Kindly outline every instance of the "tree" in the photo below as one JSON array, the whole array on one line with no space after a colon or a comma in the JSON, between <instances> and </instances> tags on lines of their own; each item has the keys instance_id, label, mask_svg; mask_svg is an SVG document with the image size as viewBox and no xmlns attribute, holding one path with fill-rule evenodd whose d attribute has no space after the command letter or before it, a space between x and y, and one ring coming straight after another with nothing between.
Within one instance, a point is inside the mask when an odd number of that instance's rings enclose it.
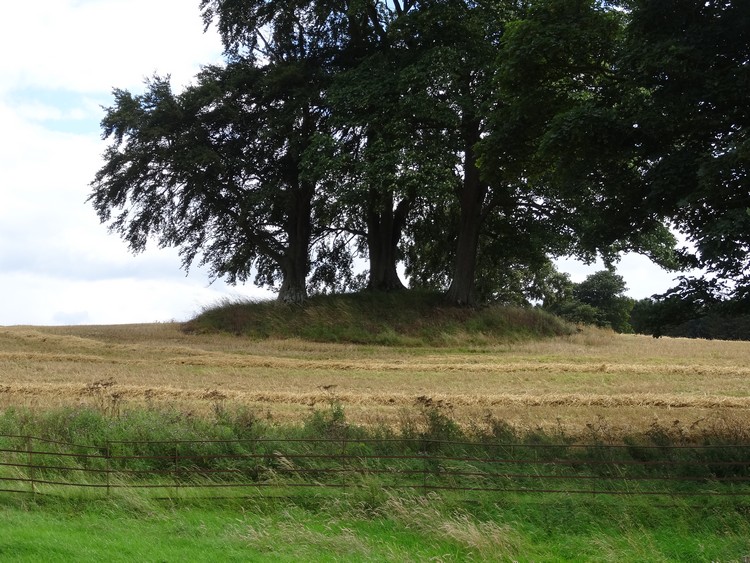
<instances>
[{"instance_id":1,"label":"tree","mask_svg":"<svg viewBox=\"0 0 750 563\"><path fill-rule=\"evenodd\" d=\"M603 327L609 327L617 332L624 333L633 332L630 321L631 312L636 302L625 295L626 286L622 277L609 270L603 270L588 276L584 281L577 284L572 284L549 296L544 302L544 308L572 322L597 325Z\"/></svg>"},{"instance_id":2,"label":"tree","mask_svg":"<svg viewBox=\"0 0 750 563\"><path fill-rule=\"evenodd\" d=\"M328 37L314 26L301 26L300 21L316 16L308 7L289 5L285 9L268 11L262 3L249 3L245 27L237 27L236 12L219 10L236 5L206 2L202 4L207 21L218 13L228 61L226 67L209 67L198 75L197 83L178 95L172 93L168 79L156 77L148 83L146 93L137 97L125 91L115 90L115 105L108 109L102 124L106 138L113 139L105 155L105 164L95 177L90 198L102 221L126 240L133 251L141 251L151 236L161 245L179 247L186 269L200 255L200 264L209 266L213 276L226 276L231 283L247 280L256 269L256 282L273 286L280 281L279 300L296 303L304 301L310 264L310 244L319 227L313 223L312 212L318 179L310 175L306 163L316 133L325 128L327 113L321 95L326 74L325 59L329 54Z\"/></svg>"},{"instance_id":3,"label":"tree","mask_svg":"<svg viewBox=\"0 0 750 563\"><path fill-rule=\"evenodd\" d=\"M711 280L692 279L681 276L679 285L662 294L636 302L631 314L631 324L635 332L653 335L655 337L665 336L733 340L750 340L750 316L747 312L746 303L739 299L722 299L716 296L716 284Z\"/></svg>"},{"instance_id":4,"label":"tree","mask_svg":"<svg viewBox=\"0 0 750 563\"><path fill-rule=\"evenodd\" d=\"M321 120L320 112L294 88L307 88L304 69L292 63L257 69L240 64L205 70L198 78L198 84L175 97L166 79L156 78L148 83L146 93L138 97L124 91L115 91L115 103L102 122L106 136L114 139L105 155L106 163L96 176L90 198L102 221L111 221L110 229L123 237L134 251L142 250L153 235L161 246L179 246L186 269L200 253L200 265L209 265L212 276L226 276L230 282L248 280L255 266L261 282L271 284L281 276L280 300L296 302L304 299L310 237L312 233L310 212L316 182L302 176L300 166L307 143ZM114 219L111 212L120 210Z\"/></svg>"},{"instance_id":5,"label":"tree","mask_svg":"<svg viewBox=\"0 0 750 563\"><path fill-rule=\"evenodd\" d=\"M443 207L466 200L456 208L468 211L468 200L457 197L461 193L482 191L472 147L479 129L468 135L469 120L479 128L481 119L469 116L479 112L476 85L480 84L475 50L484 49L483 66L491 60L481 18L491 13L474 2L372 2L367 30L355 35L372 39L355 53L359 56L337 76L329 95L337 128L334 133L332 162L328 166L339 186L332 207L339 228L360 237L359 250L366 250L370 259L370 288L390 289L403 287L396 273L396 261L408 247L407 272L413 282L434 274L418 270L429 261L414 260L412 251L433 246L440 249L436 259L442 272L447 254L453 262L444 290L456 276L454 287L467 277L467 286L473 285L474 267L465 268L468 259L472 264L477 250L455 252L456 244L467 249L467 230L479 229L477 222L460 218L460 212L450 224L440 224L437 240L420 240L418 235L426 233L425 225L436 219L427 213L432 210L443 216ZM462 221L462 229L453 228L456 221ZM411 238L398 247L405 234ZM456 265L459 256L464 257L461 266Z\"/></svg>"},{"instance_id":6,"label":"tree","mask_svg":"<svg viewBox=\"0 0 750 563\"><path fill-rule=\"evenodd\" d=\"M607 326L618 332L633 332L629 322L630 313L635 301L625 296L626 285L622 277L609 270L602 270L589 276L582 282L576 285L573 290L573 297L579 301L596 309L602 315L600 325Z\"/></svg>"},{"instance_id":7,"label":"tree","mask_svg":"<svg viewBox=\"0 0 750 563\"><path fill-rule=\"evenodd\" d=\"M416 9L417 1L326 2L321 0L304 2L278 2L203 0L202 7L207 22L218 19L227 52L235 56L267 51L281 40L280 30L302 35L314 33L313 52L305 59L324 68L329 79L321 95L326 105L327 129L317 131L306 166L320 180L313 208L321 234L314 244L317 251L311 282L315 285L345 289L361 285L351 274L352 254L368 255L369 263L368 288L382 290L400 289L404 287L397 273L398 247L409 212L416 200L416 180L423 158L414 159L411 103L398 72L406 66L407 41L398 29L398 22Z\"/></svg>"},{"instance_id":8,"label":"tree","mask_svg":"<svg viewBox=\"0 0 750 563\"><path fill-rule=\"evenodd\" d=\"M445 131L450 151L458 157L457 169L458 177L454 190L456 209L455 251L447 297L453 304L466 305L475 303L475 285L480 238L485 221L498 205L497 192L492 192L489 184L480 171L477 149L479 142L488 130L488 112L491 102L491 79L497 54L498 42L504 24L515 14L516 3L455 2L451 3L436 3L432 10L426 13L420 24L426 42L430 47L429 54L441 72L432 90L435 105L446 109L447 118L439 127Z\"/></svg>"},{"instance_id":9,"label":"tree","mask_svg":"<svg viewBox=\"0 0 750 563\"><path fill-rule=\"evenodd\" d=\"M698 318L717 307L740 314L750 310L750 144L747 87L750 82L750 5L746 2L726 1L637 0L622 2L624 23L610 76L598 95L587 97L585 106L572 113L553 106L554 96L544 95L533 103L554 109L544 131L538 154L554 164L555 181L566 180L572 185L587 183L593 176L607 185L614 213L605 208L601 216L615 227L625 220L641 222L644 217L670 225L688 239L692 246L682 249L673 262L675 266L702 268L707 275L682 279L678 286L654 300L653 332L659 333L691 316Z\"/></svg>"},{"instance_id":10,"label":"tree","mask_svg":"<svg viewBox=\"0 0 750 563\"><path fill-rule=\"evenodd\" d=\"M716 299L737 299L750 307L750 130L747 93L750 86L750 3L740 0L690 0L686 1L634 0L626 3L631 14L621 68L632 90L640 93L629 109L638 131L639 162L643 172L641 181L648 205L671 217L676 228L689 238L696 251L684 251L693 259L691 265L702 267L710 275L701 279L685 280L679 292L687 298L693 293L709 289Z\"/></svg>"},{"instance_id":11,"label":"tree","mask_svg":"<svg viewBox=\"0 0 750 563\"><path fill-rule=\"evenodd\" d=\"M421 100L411 111L410 129L422 143L418 147L422 162L432 163L433 180L416 192L422 197L407 226L406 263L407 273L414 284L447 290L448 300L464 306L486 298L513 302L520 298L517 289L530 275L516 276L520 270L541 268L548 262L547 251L556 246L532 205L525 205L534 198L519 176L492 182L482 170L478 150L481 140L489 134L491 108L497 101L493 84L504 26L519 13L518 2L436 2L425 3L400 22L408 38L408 54L415 62L409 68L411 79L407 98ZM521 202L513 197L518 192Z\"/></svg>"},{"instance_id":12,"label":"tree","mask_svg":"<svg viewBox=\"0 0 750 563\"><path fill-rule=\"evenodd\" d=\"M405 288L397 274L396 265L401 256L400 245L412 210L428 201L437 188L452 178L453 170L436 147L440 146L424 122L432 118L434 111L425 99L426 86L418 85L425 69L419 69L420 61L413 61L407 47L400 45L398 30L390 26L381 46L358 61L356 65L337 74L328 92L328 100L332 109L332 131L329 158L321 163L325 170L324 175L330 185L329 225L358 237L358 250L369 257L369 288L375 290L395 290Z\"/></svg>"},{"instance_id":13,"label":"tree","mask_svg":"<svg viewBox=\"0 0 750 563\"><path fill-rule=\"evenodd\" d=\"M712 232L713 249L733 247L735 253L714 251L714 265L737 267L748 245L743 230L725 224L699 204L683 216L675 192L660 188L661 169L692 130L678 128L661 143L653 124L664 126L663 114L677 120L676 109L660 98L663 86L645 84L651 75L634 61L632 41L655 36L638 18L648 0L637 0L630 16L598 0L464 1L201 0L205 24L216 23L225 46L226 66L206 68L187 91L174 95L166 79L155 77L141 97L120 90L102 125L110 144L90 198L101 218L137 252L153 237L162 245L179 247L185 268L198 258L218 276L276 286L283 301L302 302L309 288L341 290L365 285L351 273L355 255L369 257L368 287L385 291L403 288L395 266L403 258L412 284L442 288L454 304L471 304L478 299L525 304L542 290L552 257L571 253L588 260L602 254L609 265L625 250L643 251L665 266L677 266L670 221ZM701 174L724 179L728 191L744 186L744 129L710 137L721 151L708 159L715 164L733 150L733 165L718 170L705 165ZM662 52L660 43L643 56ZM731 199L739 210L747 199Z\"/></svg>"},{"instance_id":14,"label":"tree","mask_svg":"<svg viewBox=\"0 0 750 563\"><path fill-rule=\"evenodd\" d=\"M497 80L499 99L492 116L492 133L483 141L482 158L488 173L500 181L518 177L521 189L515 199L548 225L550 234L545 238L552 254L573 254L589 262L598 254L610 265L622 251L642 252L664 267L674 269L679 266L674 250L676 241L668 228L669 217L646 205L644 189L639 182L641 171L635 158L637 146L633 141L633 125L621 117L620 108L624 103L618 68L624 25L623 15L608 3L591 0L540 0L532 4L524 17L510 23L503 38L503 48Z\"/></svg>"},{"instance_id":15,"label":"tree","mask_svg":"<svg viewBox=\"0 0 750 563\"><path fill-rule=\"evenodd\" d=\"M409 276L433 287L448 283L448 298L456 304L470 304L477 299L509 300L509 294L530 291L534 273L543 271L551 255L575 254L589 260L602 253L612 262L622 250L645 251L663 264L674 265L674 239L660 216L639 211L639 195L630 189L628 174L633 173L622 166L616 183L601 157L602 170L582 181L580 176L562 175L556 160L598 159L593 148L587 153L570 154L568 149L581 144L561 143L569 117L588 113L589 120L610 121L610 115L600 110L612 99L611 75L622 24L618 13L587 0L536 1L527 5L513 2L440 4L425 11L419 26L437 77L430 91L436 108L447 109L438 125L445 133L445 154L457 156L454 194L442 194L440 201L433 201L408 229L413 237L407 261ZM436 244L441 228L454 249ZM448 268L437 253L449 253L452 262ZM545 131L556 117L555 133L545 137ZM616 141L616 129L601 141ZM527 269L530 275L515 275ZM629 217L622 211L634 209Z\"/></svg>"},{"instance_id":16,"label":"tree","mask_svg":"<svg viewBox=\"0 0 750 563\"><path fill-rule=\"evenodd\" d=\"M750 5L746 2L725 1L639 0L619 2L621 10L608 9L612 2L535 1L528 17L507 34L507 62L502 77L525 105L508 131L530 150L518 162L534 164L528 173L530 178L544 177L562 194L588 191L595 196L578 214L593 220L577 251L586 254L598 247L611 257L626 249L644 252L661 264L673 268L701 267L710 275L680 284L685 296L710 289L716 299L750 301L750 214L750 198L747 87L750 80ZM694 247L670 252L668 226L682 233ZM619 23L614 33L589 33L601 18L596 13ZM629 230L632 234L623 240L617 237ZM565 26L572 16L575 26Z\"/></svg>"}]
</instances>

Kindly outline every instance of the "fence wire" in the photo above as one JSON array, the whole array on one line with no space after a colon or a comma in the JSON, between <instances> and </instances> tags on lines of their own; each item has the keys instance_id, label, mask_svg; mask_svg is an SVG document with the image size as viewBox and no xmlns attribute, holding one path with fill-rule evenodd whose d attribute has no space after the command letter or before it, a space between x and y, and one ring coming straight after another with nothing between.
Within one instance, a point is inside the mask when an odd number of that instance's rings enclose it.
<instances>
[{"instance_id":1,"label":"fence wire","mask_svg":"<svg viewBox=\"0 0 750 563\"><path fill-rule=\"evenodd\" d=\"M750 497L750 445L735 445L541 444L508 444L412 439L290 438L281 439L260 437L250 440L108 441L98 445L75 444L32 436L0 435L0 493L61 494L72 488L103 492L106 496L119 489L153 489L166 496L179 496L182 491L199 491L204 498L218 498L213 491L231 489L243 494L272 490L278 495L297 489L362 489L375 487L396 490L435 491L494 494L529 494L697 497Z\"/></svg>"}]
</instances>

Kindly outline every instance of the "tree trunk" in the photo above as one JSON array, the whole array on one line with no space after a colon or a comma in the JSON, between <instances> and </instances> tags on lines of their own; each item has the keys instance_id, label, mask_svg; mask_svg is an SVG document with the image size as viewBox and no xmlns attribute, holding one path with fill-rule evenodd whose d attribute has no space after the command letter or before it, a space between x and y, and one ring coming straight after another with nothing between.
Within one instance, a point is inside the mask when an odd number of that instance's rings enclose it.
<instances>
[{"instance_id":1,"label":"tree trunk","mask_svg":"<svg viewBox=\"0 0 750 563\"><path fill-rule=\"evenodd\" d=\"M306 300L307 298L306 284L305 279L298 275L297 270L291 274L285 275L278 295L278 301L288 304L302 305Z\"/></svg>"},{"instance_id":2,"label":"tree trunk","mask_svg":"<svg viewBox=\"0 0 750 563\"><path fill-rule=\"evenodd\" d=\"M460 217L456 256L452 281L447 293L448 300L457 305L470 305L474 303L474 297L473 293L476 271L478 246L480 233L484 200L487 193L487 188L481 180L479 170L476 163L475 145L480 139L480 128L479 121L475 119L465 121L463 129L464 145L464 158L463 165L464 177L459 193Z\"/></svg>"},{"instance_id":3,"label":"tree trunk","mask_svg":"<svg viewBox=\"0 0 750 563\"><path fill-rule=\"evenodd\" d=\"M301 304L307 299L307 290L306 279L310 269L309 256L309 250L311 235L311 223L312 201L315 186L309 182L301 182L299 186L289 191L293 201L290 205L290 213L287 219L287 247L281 266L283 278L278 297L279 301L291 304Z\"/></svg>"},{"instance_id":4,"label":"tree trunk","mask_svg":"<svg viewBox=\"0 0 750 563\"><path fill-rule=\"evenodd\" d=\"M367 236L369 259L369 274L368 289L379 291L396 291L406 289L399 277L396 269L398 245L408 209L410 203L405 198L394 212L394 195L392 191L383 194L376 189L371 189L368 211L367 224L368 228Z\"/></svg>"}]
</instances>

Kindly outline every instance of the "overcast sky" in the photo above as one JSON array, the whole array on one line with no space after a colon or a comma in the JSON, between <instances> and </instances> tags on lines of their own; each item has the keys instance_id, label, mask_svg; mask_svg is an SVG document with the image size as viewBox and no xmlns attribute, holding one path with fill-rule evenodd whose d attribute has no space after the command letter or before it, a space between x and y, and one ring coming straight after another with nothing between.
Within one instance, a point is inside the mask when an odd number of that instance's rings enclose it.
<instances>
[{"instance_id":1,"label":"overcast sky","mask_svg":"<svg viewBox=\"0 0 750 563\"><path fill-rule=\"evenodd\" d=\"M101 106L112 105L112 87L142 92L144 79L156 73L170 74L176 91L189 82L202 65L221 61L221 44L214 31L203 32L197 0L37 0L33 2L8 2L3 5L3 31L0 35L0 179L0 325L104 324L183 320L225 297L267 297L271 294L250 285L230 287L218 281L211 285L205 272L193 268L186 277L175 250L152 248L134 257L116 235L109 235L86 199L106 145L100 135ZM617 271L625 277L631 297L641 298L669 288L674 276L651 265L647 259L633 256L625 258ZM576 282L598 269L566 261L563 266Z\"/></svg>"}]
</instances>

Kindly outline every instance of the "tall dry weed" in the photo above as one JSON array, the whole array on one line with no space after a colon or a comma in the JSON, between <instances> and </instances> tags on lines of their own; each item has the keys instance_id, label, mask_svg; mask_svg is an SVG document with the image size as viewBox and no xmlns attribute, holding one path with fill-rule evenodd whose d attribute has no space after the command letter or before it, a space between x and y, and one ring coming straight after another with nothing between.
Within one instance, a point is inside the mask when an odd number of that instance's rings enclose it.
<instances>
[{"instance_id":1,"label":"tall dry weed","mask_svg":"<svg viewBox=\"0 0 750 563\"><path fill-rule=\"evenodd\" d=\"M421 497L389 496L380 511L381 516L393 519L406 528L433 535L438 539L448 538L482 559L503 560L514 560L520 551L521 537L510 525L502 525L492 521L481 521L464 511L455 511L447 515L441 509L444 505L441 499L434 493Z\"/></svg>"}]
</instances>

